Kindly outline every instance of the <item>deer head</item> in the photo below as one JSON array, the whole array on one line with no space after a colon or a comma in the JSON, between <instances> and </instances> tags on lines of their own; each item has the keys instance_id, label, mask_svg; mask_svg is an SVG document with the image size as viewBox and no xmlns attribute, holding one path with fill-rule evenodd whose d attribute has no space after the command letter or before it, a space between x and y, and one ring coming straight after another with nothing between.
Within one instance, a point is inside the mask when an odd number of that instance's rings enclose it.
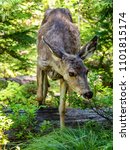
<instances>
[{"instance_id":1,"label":"deer head","mask_svg":"<svg viewBox=\"0 0 130 150\"><path fill-rule=\"evenodd\" d=\"M59 73L63 76L64 80L67 82L71 89L72 89L79 94L81 94L84 98L88 98L88 99L92 98L93 94L91 90L90 89L87 79L88 71L89 71L87 67L85 66L83 62L84 60L89 58L94 52L96 50L97 42L98 39L96 35L92 40L87 43L76 55L74 55L66 53L64 49L56 49L54 46L50 45L49 41L46 40L48 39L43 38L43 40L48 46L53 55L55 55L59 60L60 66L58 72Z\"/></svg>"}]
</instances>

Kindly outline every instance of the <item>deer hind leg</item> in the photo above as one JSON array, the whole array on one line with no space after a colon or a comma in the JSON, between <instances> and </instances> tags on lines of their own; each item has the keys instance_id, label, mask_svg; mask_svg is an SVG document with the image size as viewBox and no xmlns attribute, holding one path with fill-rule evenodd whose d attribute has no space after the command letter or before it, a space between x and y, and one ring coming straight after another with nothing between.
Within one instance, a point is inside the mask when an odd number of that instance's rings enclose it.
<instances>
[{"instance_id":1,"label":"deer hind leg","mask_svg":"<svg viewBox=\"0 0 130 150\"><path fill-rule=\"evenodd\" d=\"M37 100L39 103L39 105L45 104L45 100L47 95L48 87L49 83L48 85L47 73L44 71L39 67L37 67Z\"/></svg>"},{"instance_id":2,"label":"deer hind leg","mask_svg":"<svg viewBox=\"0 0 130 150\"><path fill-rule=\"evenodd\" d=\"M65 125L65 101L67 90L67 84L62 78L60 81L60 104L59 108L60 118L60 126L62 129Z\"/></svg>"},{"instance_id":3,"label":"deer hind leg","mask_svg":"<svg viewBox=\"0 0 130 150\"><path fill-rule=\"evenodd\" d=\"M47 76L47 73L45 72L43 72L43 100L42 104L45 104L45 100L47 95L49 84Z\"/></svg>"}]
</instances>

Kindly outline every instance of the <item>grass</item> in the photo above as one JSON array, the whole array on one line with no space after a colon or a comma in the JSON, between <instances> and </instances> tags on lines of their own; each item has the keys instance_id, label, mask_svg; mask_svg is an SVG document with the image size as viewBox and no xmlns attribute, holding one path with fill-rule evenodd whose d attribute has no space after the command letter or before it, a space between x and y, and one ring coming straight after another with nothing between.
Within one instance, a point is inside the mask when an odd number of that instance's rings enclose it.
<instances>
[{"instance_id":1,"label":"grass","mask_svg":"<svg viewBox=\"0 0 130 150\"><path fill-rule=\"evenodd\" d=\"M66 128L62 130L56 130L47 135L37 138L33 139L30 143L30 144L23 148L23 150L112 150L112 129L109 129L104 127L99 124L91 122L89 123L88 123L82 127L79 126L78 128Z\"/></svg>"}]
</instances>

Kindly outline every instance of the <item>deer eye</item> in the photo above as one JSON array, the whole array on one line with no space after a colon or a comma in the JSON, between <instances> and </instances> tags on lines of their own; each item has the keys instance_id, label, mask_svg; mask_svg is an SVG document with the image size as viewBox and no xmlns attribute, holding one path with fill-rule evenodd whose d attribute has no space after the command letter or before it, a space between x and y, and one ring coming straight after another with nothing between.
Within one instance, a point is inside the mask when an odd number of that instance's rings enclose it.
<instances>
[{"instance_id":1,"label":"deer eye","mask_svg":"<svg viewBox=\"0 0 130 150\"><path fill-rule=\"evenodd\" d=\"M76 76L75 72L69 72L69 76L73 77Z\"/></svg>"}]
</instances>

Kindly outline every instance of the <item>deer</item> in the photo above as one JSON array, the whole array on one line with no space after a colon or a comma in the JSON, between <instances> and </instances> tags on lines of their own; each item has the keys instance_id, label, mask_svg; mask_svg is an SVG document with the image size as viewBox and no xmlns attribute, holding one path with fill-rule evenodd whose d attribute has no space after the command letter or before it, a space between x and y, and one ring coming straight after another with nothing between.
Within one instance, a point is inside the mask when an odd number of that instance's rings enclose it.
<instances>
[{"instance_id":1,"label":"deer","mask_svg":"<svg viewBox=\"0 0 130 150\"><path fill-rule=\"evenodd\" d=\"M44 105L45 101L48 91L49 84L48 77L52 79L53 80L60 80L60 101L59 108L60 122L60 126L61 128L65 127L65 105L66 95L69 88L76 92L82 96L86 99L91 99L93 95L93 93L90 88L89 85L87 78L88 73L88 69L84 64L84 60L89 58L94 52L96 50L98 38L99 37L95 36L81 48L80 47L80 34L78 28L73 22L73 20L70 12L69 9L61 8L58 8L54 9L50 9L46 10L46 11L39 30L38 29L37 46L37 51L38 55L37 60L37 100L39 104L40 105Z\"/></svg>"}]
</instances>

